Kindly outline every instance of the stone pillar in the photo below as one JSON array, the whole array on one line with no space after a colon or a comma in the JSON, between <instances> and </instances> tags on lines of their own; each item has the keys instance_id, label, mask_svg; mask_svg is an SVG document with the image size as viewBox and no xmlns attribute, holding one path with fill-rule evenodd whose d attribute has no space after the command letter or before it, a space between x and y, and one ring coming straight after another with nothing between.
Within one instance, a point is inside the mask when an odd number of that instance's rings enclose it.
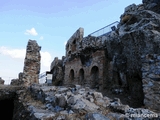
<instances>
[{"instance_id":1,"label":"stone pillar","mask_svg":"<svg viewBox=\"0 0 160 120\"><path fill-rule=\"evenodd\" d=\"M41 57L40 52L41 48L37 43L35 40L29 40L28 43L26 50L26 55L24 63L23 76L22 80L23 80L25 86L28 86L32 84L33 83L39 83L39 79L40 67L40 63Z\"/></svg>"}]
</instances>

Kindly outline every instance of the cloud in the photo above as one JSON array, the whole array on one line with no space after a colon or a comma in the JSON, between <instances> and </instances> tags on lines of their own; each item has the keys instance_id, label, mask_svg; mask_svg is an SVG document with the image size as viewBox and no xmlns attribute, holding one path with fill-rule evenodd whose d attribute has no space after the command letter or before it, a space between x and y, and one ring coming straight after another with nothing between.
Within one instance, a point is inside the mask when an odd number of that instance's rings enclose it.
<instances>
[{"instance_id":1,"label":"cloud","mask_svg":"<svg viewBox=\"0 0 160 120\"><path fill-rule=\"evenodd\" d=\"M36 28L31 28L30 30L26 30L25 34L28 35L30 35L37 36L38 34L35 29Z\"/></svg>"},{"instance_id":2,"label":"cloud","mask_svg":"<svg viewBox=\"0 0 160 120\"><path fill-rule=\"evenodd\" d=\"M41 64L45 67L50 67L50 66L52 59L52 58L49 52L41 52Z\"/></svg>"},{"instance_id":3,"label":"cloud","mask_svg":"<svg viewBox=\"0 0 160 120\"><path fill-rule=\"evenodd\" d=\"M17 58L22 59L25 57L25 51L27 50L23 49L11 49L3 46L1 47L0 48L0 53L4 55L7 55L13 58Z\"/></svg>"},{"instance_id":4,"label":"cloud","mask_svg":"<svg viewBox=\"0 0 160 120\"><path fill-rule=\"evenodd\" d=\"M42 36L38 39L43 40L45 38Z\"/></svg>"},{"instance_id":5,"label":"cloud","mask_svg":"<svg viewBox=\"0 0 160 120\"><path fill-rule=\"evenodd\" d=\"M26 49L16 49L8 48L3 46L1 47L0 48L0 53L3 55L10 56L12 58L18 58L24 60L26 53ZM49 69L52 59L51 54L48 52L40 51L41 55L41 68L46 67Z\"/></svg>"}]
</instances>

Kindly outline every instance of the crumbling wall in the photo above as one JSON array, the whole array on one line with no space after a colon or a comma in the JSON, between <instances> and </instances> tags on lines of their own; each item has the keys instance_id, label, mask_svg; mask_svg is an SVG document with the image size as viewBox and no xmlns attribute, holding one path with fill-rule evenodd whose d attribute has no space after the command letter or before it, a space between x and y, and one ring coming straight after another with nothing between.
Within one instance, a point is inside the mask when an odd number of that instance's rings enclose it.
<instances>
[{"instance_id":1,"label":"crumbling wall","mask_svg":"<svg viewBox=\"0 0 160 120\"><path fill-rule=\"evenodd\" d=\"M160 31L159 27L160 25L159 2L156 0L143 0L143 4L137 5L133 4L125 8L124 13L120 17L120 22L115 30L98 37L88 36L82 39L74 39L74 37L77 32L69 40L66 46L66 56L64 64L65 68L64 74L64 78L65 84L77 84L88 85L93 88L96 88L96 85L103 84L102 88L112 92L112 94L116 94L126 95L129 102L132 107L140 107L144 105L148 106L155 103L159 104L156 98L154 101L155 94L158 93L158 88L151 90L146 93L144 79L143 71L141 70L144 66L143 59L142 61L141 56L148 54L160 54ZM148 98L147 95L154 93L153 97ZM84 79L84 82L78 82L79 79ZM70 48L75 43L77 47ZM157 107L153 105L152 109L157 109ZM99 62L103 58L103 62ZM100 77L96 77L97 73ZM91 84L94 81L95 85ZM152 102L148 102L149 99ZM147 77L145 78L149 81ZM98 81L97 84L95 81Z\"/></svg>"},{"instance_id":2,"label":"crumbling wall","mask_svg":"<svg viewBox=\"0 0 160 120\"><path fill-rule=\"evenodd\" d=\"M78 84L91 87L91 88L95 88L102 89L103 87L104 74L105 58L105 52L102 50L98 50L95 52L92 51L90 54L91 55L86 57L82 54L74 58L70 62L70 60L66 62L65 67L65 73L64 82L66 85L69 84ZM88 59L86 58L88 57Z\"/></svg>"},{"instance_id":3,"label":"crumbling wall","mask_svg":"<svg viewBox=\"0 0 160 120\"><path fill-rule=\"evenodd\" d=\"M160 54L149 54L141 56L142 62L142 74L143 90L145 95L144 98L144 103L148 108L153 109L159 111L160 111L160 100L159 102L160 96L160 86L159 88L160 84Z\"/></svg>"},{"instance_id":4,"label":"crumbling wall","mask_svg":"<svg viewBox=\"0 0 160 120\"><path fill-rule=\"evenodd\" d=\"M40 63L41 57L40 52L41 48L37 43L35 40L29 40L27 46L26 51L26 55L24 63L23 75L23 79L22 79L24 83L25 86L28 86L32 84L33 83L39 83L39 79L40 67Z\"/></svg>"},{"instance_id":5,"label":"crumbling wall","mask_svg":"<svg viewBox=\"0 0 160 120\"><path fill-rule=\"evenodd\" d=\"M82 41L84 33L84 29L83 28L79 28L71 37L67 42L66 47L66 56L68 57L72 54L79 52L80 44L81 40Z\"/></svg>"},{"instance_id":6,"label":"crumbling wall","mask_svg":"<svg viewBox=\"0 0 160 120\"><path fill-rule=\"evenodd\" d=\"M22 81L23 77L23 73L21 72L20 72L17 79L12 79L10 85L19 85L17 86L22 85L23 85L23 79Z\"/></svg>"},{"instance_id":7,"label":"crumbling wall","mask_svg":"<svg viewBox=\"0 0 160 120\"><path fill-rule=\"evenodd\" d=\"M60 60L60 59L57 58L59 57L55 57L55 58L51 64L50 70L52 74L52 81L53 85L62 85L63 83L64 77L64 73L63 60L65 59Z\"/></svg>"},{"instance_id":8,"label":"crumbling wall","mask_svg":"<svg viewBox=\"0 0 160 120\"><path fill-rule=\"evenodd\" d=\"M82 69L82 64L80 60L80 58L75 58L71 61L66 62L65 66L64 83L65 85L74 84L78 84L79 78L78 80L79 74L79 70Z\"/></svg>"},{"instance_id":9,"label":"crumbling wall","mask_svg":"<svg viewBox=\"0 0 160 120\"><path fill-rule=\"evenodd\" d=\"M158 0L142 0L143 3L145 7L145 9L153 11L160 14L160 8L159 10L160 6L160 1Z\"/></svg>"},{"instance_id":10,"label":"crumbling wall","mask_svg":"<svg viewBox=\"0 0 160 120\"><path fill-rule=\"evenodd\" d=\"M143 103L148 106L149 106L147 102L145 102L146 91L145 93L143 86L143 84L144 84L142 79L143 75L141 69L143 66L143 61L141 60L141 56L148 54L159 54L160 52L159 46L160 42L160 33L159 29L160 23L160 14L156 14L158 13L151 11L153 10L146 10L145 7L151 4L145 4L141 5L141 10L139 10L127 12L130 16L130 18L124 22L121 20L122 21L119 25L119 29L120 43L122 47L121 46L122 54L127 57L126 67L126 71L125 71L131 98L135 100L134 105L137 106L140 102L137 101L141 101L141 102L143 106ZM149 100L151 101L152 105L153 104L155 100L153 98ZM155 109L157 108L155 107L151 107ZM149 93L147 93L147 94L151 94Z\"/></svg>"}]
</instances>

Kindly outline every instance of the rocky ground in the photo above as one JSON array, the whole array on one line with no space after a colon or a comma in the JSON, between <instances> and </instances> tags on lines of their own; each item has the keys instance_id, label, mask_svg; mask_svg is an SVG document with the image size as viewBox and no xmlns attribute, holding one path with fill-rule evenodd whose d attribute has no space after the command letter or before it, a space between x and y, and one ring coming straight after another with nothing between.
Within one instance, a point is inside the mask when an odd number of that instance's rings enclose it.
<instances>
[{"instance_id":1,"label":"rocky ground","mask_svg":"<svg viewBox=\"0 0 160 120\"><path fill-rule=\"evenodd\" d=\"M140 108L135 109L121 103L120 99L116 98L112 99L106 96L103 96L101 93L87 87L82 87L79 85L75 85L74 87L70 87L58 86L60 87L53 86L49 86L45 84L33 84L33 85L26 89L21 90L17 91L18 99L16 104L20 107L16 107L15 110L14 114L13 119L20 120L75 120L128 120L156 120L160 119L160 115L158 118L158 113L152 111L148 109ZM150 117L142 116L138 116L137 119L134 115L150 115Z\"/></svg>"}]
</instances>

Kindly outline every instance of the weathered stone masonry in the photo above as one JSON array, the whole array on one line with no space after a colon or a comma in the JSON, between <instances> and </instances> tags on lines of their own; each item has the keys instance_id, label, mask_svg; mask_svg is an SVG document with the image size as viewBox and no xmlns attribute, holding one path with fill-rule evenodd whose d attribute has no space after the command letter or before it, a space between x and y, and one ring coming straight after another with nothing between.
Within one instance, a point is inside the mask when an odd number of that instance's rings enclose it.
<instances>
[{"instance_id":1,"label":"weathered stone masonry","mask_svg":"<svg viewBox=\"0 0 160 120\"><path fill-rule=\"evenodd\" d=\"M85 60L80 57L80 56L75 58L71 61L67 61L65 65L65 74L64 83L67 84L78 84L86 86L89 86L93 88L98 87L102 87L103 82L104 70L105 58L104 51L97 51L93 53L92 53L89 59L85 61ZM85 62L87 63L82 63Z\"/></svg>"},{"instance_id":2,"label":"weathered stone masonry","mask_svg":"<svg viewBox=\"0 0 160 120\"><path fill-rule=\"evenodd\" d=\"M92 88L103 89L103 84L105 69L105 61L106 63L105 51L101 49L100 50L88 49L82 49L84 48L82 44L83 40L83 28L79 28L72 36L68 41L66 45L66 58L64 69L65 67L64 78L64 84L67 85L79 84L84 86L88 86Z\"/></svg>"},{"instance_id":3,"label":"weathered stone masonry","mask_svg":"<svg viewBox=\"0 0 160 120\"><path fill-rule=\"evenodd\" d=\"M22 81L23 81L25 86L28 86L32 84L33 83L39 83L39 79L40 67L40 58L41 60L40 52L41 48L37 43L35 40L29 40L28 43L26 51L26 55L24 63L23 76Z\"/></svg>"},{"instance_id":4,"label":"weathered stone masonry","mask_svg":"<svg viewBox=\"0 0 160 120\"><path fill-rule=\"evenodd\" d=\"M149 108L154 109L160 111L160 55L156 54L146 54L148 55L144 56L141 57L142 61L142 74L143 90L145 95L144 98L144 104Z\"/></svg>"},{"instance_id":5,"label":"weathered stone masonry","mask_svg":"<svg viewBox=\"0 0 160 120\"><path fill-rule=\"evenodd\" d=\"M125 12L120 16L120 22L115 30L98 37L91 36L83 37L83 28L78 29L72 36L68 41L66 45L66 55L62 61L62 67L64 75L64 80L61 82L66 85L72 84L80 84L85 86L89 86L101 90L105 90L110 91L114 94L120 94L127 95L128 100L131 106L136 107L140 107L144 105L148 107L152 105L151 109L159 110L158 108L159 104L158 100L160 97L158 93L159 89L158 82L152 79L147 76L144 76L144 72L142 69L149 65L144 63L140 56L145 56L149 54L160 54L160 29L159 31L160 23L160 14L159 10L160 2L151 0L143 0L143 4L137 5L133 4L125 8ZM150 88L146 87L146 82L154 85ZM156 77L160 78L159 77L160 73L156 73ZM147 70L150 76L155 76ZM159 66L158 63L154 63L154 66ZM151 97L147 97L151 94L155 94ZM159 70L159 67L154 68ZM158 83L157 86L153 84Z\"/></svg>"},{"instance_id":6,"label":"weathered stone masonry","mask_svg":"<svg viewBox=\"0 0 160 120\"><path fill-rule=\"evenodd\" d=\"M1 117L6 119L21 120L66 120L76 119L83 120L125 120L160 120L160 51L160 17L159 12L160 2L157 0L143 0L143 5L131 5L126 8L124 13L121 17L120 23L116 29L108 33L98 37L90 36L83 38L83 29L81 28L74 34L68 42L66 48L66 56L63 56L61 60L55 58L51 65L51 72L53 75L53 84L58 86L51 86L47 84L35 84L37 79L37 75L39 72L40 48L35 41L28 41L36 46L34 47L31 45L27 46L27 50L25 62L24 73L19 73L19 79L12 80L12 85L1 85L0 90L0 105L6 107L1 107L0 113ZM132 106L139 107L144 104L143 108L133 108L127 105L122 104L120 100L116 97L124 98L128 98L129 102L132 102ZM97 89L102 90L103 94L105 92L107 94L103 96ZM24 80L26 87L20 86L23 81ZM68 87L62 85L72 85ZM90 89L89 87L96 88L96 89ZM82 84L80 85L74 85L75 84ZM84 86L90 86L88 87L83 87ZM37 66L32 66L34 64Z\"/></svg>"}]
</instances>

